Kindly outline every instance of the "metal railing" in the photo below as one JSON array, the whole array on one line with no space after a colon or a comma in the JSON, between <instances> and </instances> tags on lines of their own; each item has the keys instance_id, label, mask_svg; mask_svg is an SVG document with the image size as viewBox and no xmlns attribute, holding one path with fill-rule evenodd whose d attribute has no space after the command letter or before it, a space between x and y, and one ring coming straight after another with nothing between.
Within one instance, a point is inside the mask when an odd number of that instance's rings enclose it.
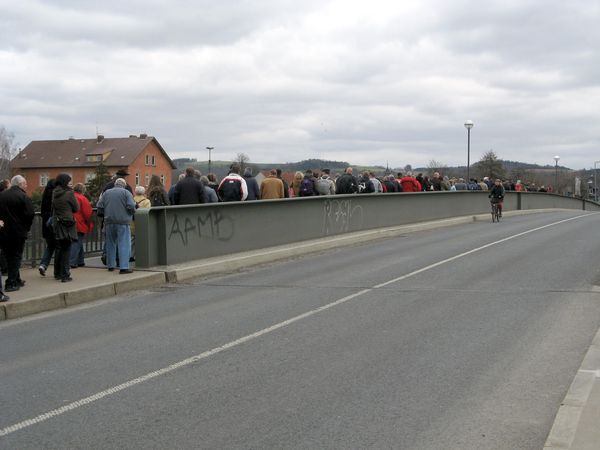
<instances>
[{"instance_id":1,"label":"metal railing","mask_svg":"<svg viewBox=\"0 0 600 450\"><path fill-rule=\"evenodd\" d=\"M36 267L41 259L45 249L46 243L42 235L42 219L40 213L36 213L34 219L30 233L25 245L22 262L22 266L27 266ZM95 208L93 211L92 220L94 224L94 228L92 232L87 234L85 239L84 250L86 256L92 256L101 255L104 243L104 237L101 228L101 220L97 217Z\"/></svg>"}]
</instances>

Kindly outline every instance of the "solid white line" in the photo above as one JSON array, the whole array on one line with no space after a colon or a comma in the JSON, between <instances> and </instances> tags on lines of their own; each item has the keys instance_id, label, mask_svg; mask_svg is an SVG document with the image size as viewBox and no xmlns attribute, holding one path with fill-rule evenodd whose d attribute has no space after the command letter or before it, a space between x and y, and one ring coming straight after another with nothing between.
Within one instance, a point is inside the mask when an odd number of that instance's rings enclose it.
<instances>
[{"instance_id":1,"label":"solid white line","mask_svg":"<svg viewBox=\"0 0 600 450\"><path fill-rule=\"evenodd\" d=\"M373 286L373 289L378 289L405 279L426 271L436 267L488 248L513 239L550 227L584 217L600 213L593 213L591 214L587 214L581 215L542 226L520 233L508 237L479 247L462 253L422 268L410 273L401 276L383 283Z\"/></svg>"},{"instance_id":2,"label":"solid white line","mask_svg":"<svg viewBox=\"0 0 600 450\"><path fill-rule=\"evenodd\" d=\"M166 374L252 340L339 305L377 289L408 278L446 263L518 237L560 224L599 213L593 213L578 216L549 224L496 241L433 264L389 281L357 292L315 309L299 315L228 343L224 345L188 358L163 368L149 373L92 395L37 416L4 428L0 430L0 437L7 435L50 419L117 393L126 389Z\"/></svg>"}]
</instances>

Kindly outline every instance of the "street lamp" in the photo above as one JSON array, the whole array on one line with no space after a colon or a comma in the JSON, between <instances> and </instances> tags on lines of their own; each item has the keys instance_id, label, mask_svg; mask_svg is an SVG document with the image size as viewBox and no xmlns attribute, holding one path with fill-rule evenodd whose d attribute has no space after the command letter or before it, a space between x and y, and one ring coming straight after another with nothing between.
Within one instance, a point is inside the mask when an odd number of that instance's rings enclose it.
<instances>
[{"instance_id":1,"label":"street lamp","mask_svg":"<svg viewBox=\"0 0 600 450\"><path fill-rule=\"evenodd\" d=\"M597 177L596 179L597 171L597 164L600 163L600 161L594 161L594 201L597 202L598 202L597 185Z\"/></svg>"},{"instance_id":2,"label":"street lamp","mask_svg":"<svg viewBox=\"0 0 600 450\"><path fill-rule=\"evenodd\" d=\"M464 125L468 132L468 145L467 166L467 183L471 182L470 181L470 131L471 129L474 125L472 120L467 120Z\"/></svg>"},{"instance_id":3,"label":"street lamp","mask_svg":"<svg viewBox=\"0 0 600 450\"><path fill-rule=\"evenodd\" d=\"M207 146L206 148L209 152L208 165L208 173L211 173L211 152L214 148L215 147L211 147Z\"/></svg>"},{"instance_id":4,"label":"street lamp","mask_svg":"<svg viewBox=\"0 0 600 450\"><path fill-rule=\"evenodd\" d=\"M557 155L558 156L554 156L555 164L555 181L554 192L558 193L558 163L560 159L561 158Z\"/></svg>"}]
</instances>

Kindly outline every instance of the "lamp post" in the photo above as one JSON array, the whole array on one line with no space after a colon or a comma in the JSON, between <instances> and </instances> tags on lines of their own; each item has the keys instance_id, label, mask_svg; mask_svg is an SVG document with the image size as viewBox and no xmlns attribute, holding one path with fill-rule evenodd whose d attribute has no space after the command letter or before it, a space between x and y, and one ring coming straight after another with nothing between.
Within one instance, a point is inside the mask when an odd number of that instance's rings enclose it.
<instances>
[{"instance_id":1,"label":"lamp post","mask_svg":"<svg viewBox=\"0 0 600 450\"><path fill-rule=\"evenodd\" d=\"M207 146L206 148L209 152L208 165L208 173L211 173L211 153L214 148L215 147L211 147Z\"/></svg>"},{"instance_id":2,"label":"lamp post","mask_svg":"<svg viewBox=\"0 0 600 450\"><path fill-rule=\"evenodd\" d=\"M560 159L561 158L557 155L558 156L554 156L555 164L555 181L554 192L558 193L558 163Z\"/></svg>"},{"instance_id":3,"label":"lamp post","mask_svg":"<svg viewBox=\"0 0 600 450\"><path fill-rule=\"evenodd\" d=\"M594 201L597 202L598 202L597 185L597 164L600 163L600 161L594 161Z\"/></svg>"},{"instance_id":4,"label":"lamp post","mask_svg":"<svg viewBox=\"0 0 600 450\"><path fill-rule=\"evenodd\" d=\"M468 134L467 159L467 183L469 183L470 179L470 131L471 129L474 125L472 120L468 120L466 121L465 121L464 125L467 130Z\"/></svg>"}]
</instances>

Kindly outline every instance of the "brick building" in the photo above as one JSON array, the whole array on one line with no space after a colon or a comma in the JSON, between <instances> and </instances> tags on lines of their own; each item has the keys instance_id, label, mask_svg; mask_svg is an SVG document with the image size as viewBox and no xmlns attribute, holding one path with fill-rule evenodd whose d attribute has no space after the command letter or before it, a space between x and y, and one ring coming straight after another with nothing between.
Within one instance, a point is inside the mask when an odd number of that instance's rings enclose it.
<instances>
[{"instance_id":1,"label":"brick building","mask_svg":"<svg viewBox=\"0 0 600 450\"><path fill-rule=\"evenodd\" d=\"M143 134L139 136L132 135L127 138L105 138L101 135L94 139L79 139L32 141L10 162L11 174L21 174L28 180L28 195L44 188L48 180L62 173L70 174L74 183L87 183L94 175L96 167L101 163L105 165L110 173L114 174L120 169L126 170L129 176L125 177L128 183L133 186L139 185L147 186L152 175L159 175L167 190L172 180L171 173L175 166L156 138Z\"/></svg>"}]
</instances>

